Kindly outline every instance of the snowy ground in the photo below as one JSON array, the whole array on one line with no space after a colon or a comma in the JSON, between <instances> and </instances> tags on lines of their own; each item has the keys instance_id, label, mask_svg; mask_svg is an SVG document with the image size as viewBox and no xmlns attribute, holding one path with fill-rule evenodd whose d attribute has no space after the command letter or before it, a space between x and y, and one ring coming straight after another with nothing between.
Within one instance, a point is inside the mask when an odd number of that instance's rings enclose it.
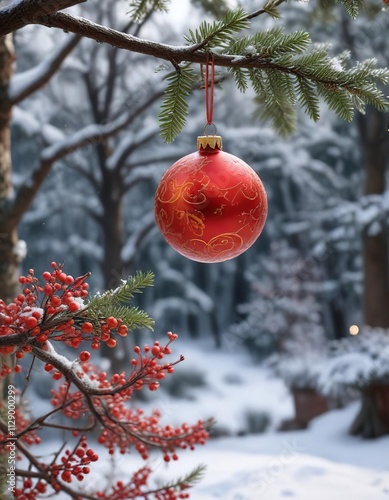
<instances>
[{"instance_id":1,"label":"snowy ground","mask_svg":"<svg viewBox=\"0 0 389 500\"><path fill-rule=\"evenodd\" d=\"M199 462L207 464L207 472L203 480L193 491L193 499L198 500L214 499L237 500L280 500L289 498L297 500L382 500L389 499L389 438L367 442L347 436L347 429L356 410L355 404L343 410L331 412L317 419L308 431L281 433L272 433L254 437L250 436L224 439L209 443L206 447L189 455L181 456L179 463L174 464L175 473L183 473ZM158 472L163 477L163 470Z\"/></svg>"},{"instance_id":2,"label":"snowy ground","mask_svg":"<svg viewBox=\"0 0 389 500\"><path fill-rule=\"evenodd\" d=\"M280 421L292 415L291 400L287 389L281 381L273 378L267 371L253 364L250 359L241 354L211 352L207 346L177 342L173 351L186 354L186 361L177 367L174 377L187 380L188 374L197 379L199 371L205 373L203 385L189 387L185 393L187 399L177 399L161 391L151 394L150 403L142 403L143 407L159 407L169 423L191 422L214 415L220 428L233 436L215 439L193 452L181 452L179 461L167 465L158 453L152 457L151 464L156 476L163 482L185 474L201 463L208 467L203 480L190 492L193 500L221 499L226 500L353 500L389 500L389 437L371 441L367 441L349 436L347 430L357 411L358 403L352 404L346 408L332 411L316 419L307 431L275 432ZM135 453L125 457L121 455L115 464L98 462L96 471L88 477L88 484L101 486L115 475L122 479L144 464ZM244 429L247 412L269 415L271 420L266 434L238 436ZM59 495L57 500L64 500L69 497Z\"/></svg>"}]
</instances>

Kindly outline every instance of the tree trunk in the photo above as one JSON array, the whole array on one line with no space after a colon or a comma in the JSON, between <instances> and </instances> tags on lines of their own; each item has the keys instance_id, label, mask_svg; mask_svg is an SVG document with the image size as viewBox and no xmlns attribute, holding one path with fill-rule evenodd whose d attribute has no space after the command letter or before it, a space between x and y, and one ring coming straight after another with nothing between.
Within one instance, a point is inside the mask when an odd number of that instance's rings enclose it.
<instances>
[{"instance_id":1,"label":"tree trunk","mask_svg":"<svg viewBox=\"0 0 389 500\"><path fill-rule=\"evenodd\" d=\"M102 221L103 239L103 256L102 269L104 284L106 290L116 287L125 274L124 264L121 257L121 252L123 247L123 243L122 200L119 189L119 185L115 181L113 174L111 176L107 175L102 190L100 198L103 209Z\"/></svg>"},{"instance_id":2,"label":"tree trunk","mask_svg":"<svg viewBox=\"0 0 389 500\"><path fill-rule=\"evenodd\" d=\"M360 435L365 438L374 438L389 434L389 385L377 385L379 384L369 386L362 390L362 401L360 410L350 429L350 433L354 435Z\"/></svg>"},{"instance_id":3,"label":"tree trunk","mask_svg":"<svg viewBox=\"0 0 389 500\"><path fill-rule=\"evenodd\" d=\"M19 285L18 281L20 257L17 251L18 239L16 227L11 224L7 216L7 209L13 194L12 181L12 171L10 137L10 124L12 108L8 98L8 89L13 70L14 54L12 36L8 35L0 39L0 298L7 302L13 299L19 291Z\"/></svg>"},{"instance_id":4,"label":"tree trunk","mask_svg":"<svg viewBox=\"0 0 389 500\"><path fill-rule=\"evenodd\" d=\"M125 266L121 257L121 253L123 246L123 226L122 203L122 197L120 193L120 184L119 177L115 176L113 172L108 172L104 178L100 196L100 200L103 208L102 222L103 240L103 253L102 270L104 286L105 291L114 288L120 284L120 280L126 275ZM117 339L118 344L116 349L108 348L104 342L101 347L101 355L109 360L112 368L115 372L119 372L127 367L130 359L130 355L127 350L126 339L119 337Z\"/></svg>"},{"instance_id":5,"label":"tree trunk","mask_svg":"<svg viewBox=\"0 0 389 500\"><path fill-rule=\"evenodd\" d=\"M362 234L364 285L363 306L365 324L375 327L389 328L389 291L388 238L386 229L382 228L381 233L374 235L369 235L367 230ZM364 195L383 194L386 189L385 175L389 157L389 151L387 137L387 116L373 109L369 109L366 116L360 115L358 123L362 153L362 158L365 169ZM361 391L362 403L360 411L351 427L350 432L368 438L378 437L389 432L389 392L386 393L386 414L382 414L382 404L384 400L376 385L373 384Z\"/></svg>"},{"instance_id":6,"label":"tree trunk","mask_svg":"<svg viewBox=\"0 0 389 500\"><path fill-rule=\"evenodd\" d=\"M363 235L363 258L364 284L363 307L365 324L375 327L389 328L389 276L387 231L383 228L379 234L370 236L366 230ZM386 187L385 177L389 156L389 151L387 137L387 116L374 109L369 109L367 115L359 117L360 142L362 150L362 159L365 169L364 195L384 194Z\"/></svg>"},{"instance_id":7,"label":"tree trunk","mask_svg":"<svg viewBox=\"0 0 389 500\"><path fill-rule=\"evenodd\" d=\"M9 83L12 75L14 58L13 42L12 35L0 38L0 299L9 302L17 295L19 287L18 278L18 259L16 249L18 239L16 229L10 226L7 216L7 208L13 192L12 187L12 167L11 158L10 135L11 105L8 98ZM9 377L0 379L0 408L7 404L7 387L12 381ZM5 356L1 354L1 364L11 365L13 360L10 354ZM6 483L0 480L0 497L6 490ZM7 454L0 455L0 462L6 461Z\"/></svg>"}]
</instances>

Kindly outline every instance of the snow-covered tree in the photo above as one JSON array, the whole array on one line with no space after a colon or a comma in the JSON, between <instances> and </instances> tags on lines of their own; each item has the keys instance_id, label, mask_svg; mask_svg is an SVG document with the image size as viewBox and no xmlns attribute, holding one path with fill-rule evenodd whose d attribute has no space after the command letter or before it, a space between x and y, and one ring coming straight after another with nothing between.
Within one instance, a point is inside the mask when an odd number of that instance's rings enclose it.
<instances>
[{"instance_id":1,"label":"snow-covered tree","mask_svg":"<svg viewBox=\"0 0 389 500\"><path fill-rule=\"evenodd\" d=\"M29 82L27 86L13 93L10 84L13 57L11 32L30 24L39 24L60 29L123 49L156 57L171 63L174 71L170 74L166 97L160 113L162 135L168 141L173 139L185 124L187 112L186 97L197 77L191 65L205 63L210 50L215 56L215 65L229 68L242 91L250 84L256 93L264 117L270 119L280 132L287 133L294 129L296 120L295 103L298 99L306 112L316 121L319 117L319 95L343 118L351 119L354 105L361 110L365 104L373 104L383 110L386 106L382 92L374 85L376 81L386 81L388 77L386 70L375 69L372 60L346 70L347 60L346 56L336 59L336 66L326 47L312 47L307 33L302 31L286 35L280 27L267 31L259 31L241 36L240 33L249 28L251 20L261 15L268 14L276 18L279 14L277 8L279 2L269 1L261 8L249 13L239 9L228 11L221 19L214 22L204 21L198 29L194 29L186 35L186 46L174 46L143 39L115 30L97 22L60 11L83 2L79 0L58 0L47 2L36 0L22 0L5 7L0 12L2 44L2 72L1 83L4 90L2 107L5 111L1 129L4 152L2 158L3 198L8 226L13 222L13 228L2 226L2 248L7 251L1 261L7 263L7 272L15 277L17 240L15 225L23 213L22 207L31 201L31 193L38 186L21 188L13 200L10 178L9 149L9 122L11 106L20 99L37 88L38 84ZM156 10L167 10L169 1L146 1L132 2L131 15L134 20L143 19ZM47 150L34 177L35 181L42 178L52 164L65 154L58 146ZM78 142L87 143L98 138L112 136L113 130L92 130L79 136ZM357 1L344 4L352 16L356 14L359 5ZM75 146L73 140L68 138L67 151ZM1 282L11 282L9 276Z\"/></svg>"}]
</instances>

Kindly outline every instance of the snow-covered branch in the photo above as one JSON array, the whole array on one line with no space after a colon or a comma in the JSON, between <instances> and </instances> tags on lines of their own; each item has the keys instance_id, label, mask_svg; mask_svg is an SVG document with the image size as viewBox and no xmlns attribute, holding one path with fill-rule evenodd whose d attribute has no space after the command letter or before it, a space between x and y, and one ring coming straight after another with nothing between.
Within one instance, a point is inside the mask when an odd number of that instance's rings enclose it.
<instances>
[{"instance_id":1,"label":"snow-covered branch","mask_svg":"<svg viewBox=\"0 0 389 500\"><path fill-rule=\"evenodd\" d=\"M16 225L27 210L37 192L47 176L55 162L80 149L88 145L98 144L108 138L113 136L133 123L136 119L151 103L157 101L162 94L162 91L158 90L145 101L141 103L138 107L130 109L128 113L123 114L115 120L107 124L101 125L88 125L83 129L47 147L42 151L39 164L33 173L31 179L24 184L19 190L8 216L9 223Z\"/></svg>"},{"instance_id":2,"label":"snow-covered branch","mask_svg":"<svg viewBox=\"0 0 389 500\"><path fill-rule=\"evenodd\" d=\"M111 168L116 168L121 169L124 167L126 159L135 151L142 146L146 144L154 138L159 135L159 130L160 129L156 128L143 134L138 138L126 144L121 148L120 153L115 159L116 161L112 162Z\"/></svg>"},{"instance_id":3,"label":"snow-covered branch","mask_svg":"<svg viewBox=\"0 0 389 500\"><path fill-rule=\"evenodd\" d=\"M137 230L135 230L127 242L122 250L121 256L123 261L128 268L137 254L142 243L149 233L155 226L155 221L154 214L151 212L144 216L139 225Z\"/></svg>"},{"instance_id":4,"label":"snow-covered branch","mask_svg":"<svg viewBox=\"0 0 389 500\"><path fill-rule=\"evenodd\" d=\"M82 38L74 34L62 44L52 55L35 67L24 72L16 74L11 81L9 89L9 99L12 104L17 104L47 83L50 79L57 71L64 60L78 43Z\"/></svg>"},{"instance_id":5,"label":"snow-covered branch","mask_svg":"<svg viewBox=\"0 0 389 500\"><path fill-rule=\"evenodd\" d=\"M27 25L39 23L44 18L54 13L72 6L85 2L87 0L20 0L3 9L0 10L0 37L13 32Z\"/></svg>"}]
</instances>

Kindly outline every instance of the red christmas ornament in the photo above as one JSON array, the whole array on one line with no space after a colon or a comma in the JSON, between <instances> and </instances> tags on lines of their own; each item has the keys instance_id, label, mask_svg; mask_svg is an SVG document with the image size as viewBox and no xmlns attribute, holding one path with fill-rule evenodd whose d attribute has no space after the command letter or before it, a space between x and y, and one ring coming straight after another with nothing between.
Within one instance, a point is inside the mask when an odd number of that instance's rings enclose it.
<instances>
[{"instance_id":1,"label":"red christmas ornament","mask_svg":"<svg viewBox=\"0 0 389 500\"><path fill-rule=\"evenodd\" d=\"M161 179L155 197L155 215L158 227L168 244L185 257L196 261L211 263L221 262L234 258L248 249L256 240L262 231L267 215L267 196L261 180L251 167L237 157L222 151L222 137L205 135L198 137L197 144L198 151L182 158L172 165ZM213 125L214 79L215 75L214 56L212 56L212 66L211 81L209 86L209 54L206 63L205 88L207 123L203 133L208 125Z\"/></svg>"},{"instance_id":2,"label":"red christmas ornament","mask_svg":"<svg viewBox=\"0 0 389 500\"><path fill-rule=\"evenodd\" d=\"M261 180L252 168L238 157L221 151L221 136L200 136L198 140L198 151L181 158L169 168L160 181L155 198L155 215L158 227L168 244L185 257L196 261L212 263L221 262L234 258L248 249L256 240L262 231L267 215L267 196Z\"/></svg>"}]
</instances>

